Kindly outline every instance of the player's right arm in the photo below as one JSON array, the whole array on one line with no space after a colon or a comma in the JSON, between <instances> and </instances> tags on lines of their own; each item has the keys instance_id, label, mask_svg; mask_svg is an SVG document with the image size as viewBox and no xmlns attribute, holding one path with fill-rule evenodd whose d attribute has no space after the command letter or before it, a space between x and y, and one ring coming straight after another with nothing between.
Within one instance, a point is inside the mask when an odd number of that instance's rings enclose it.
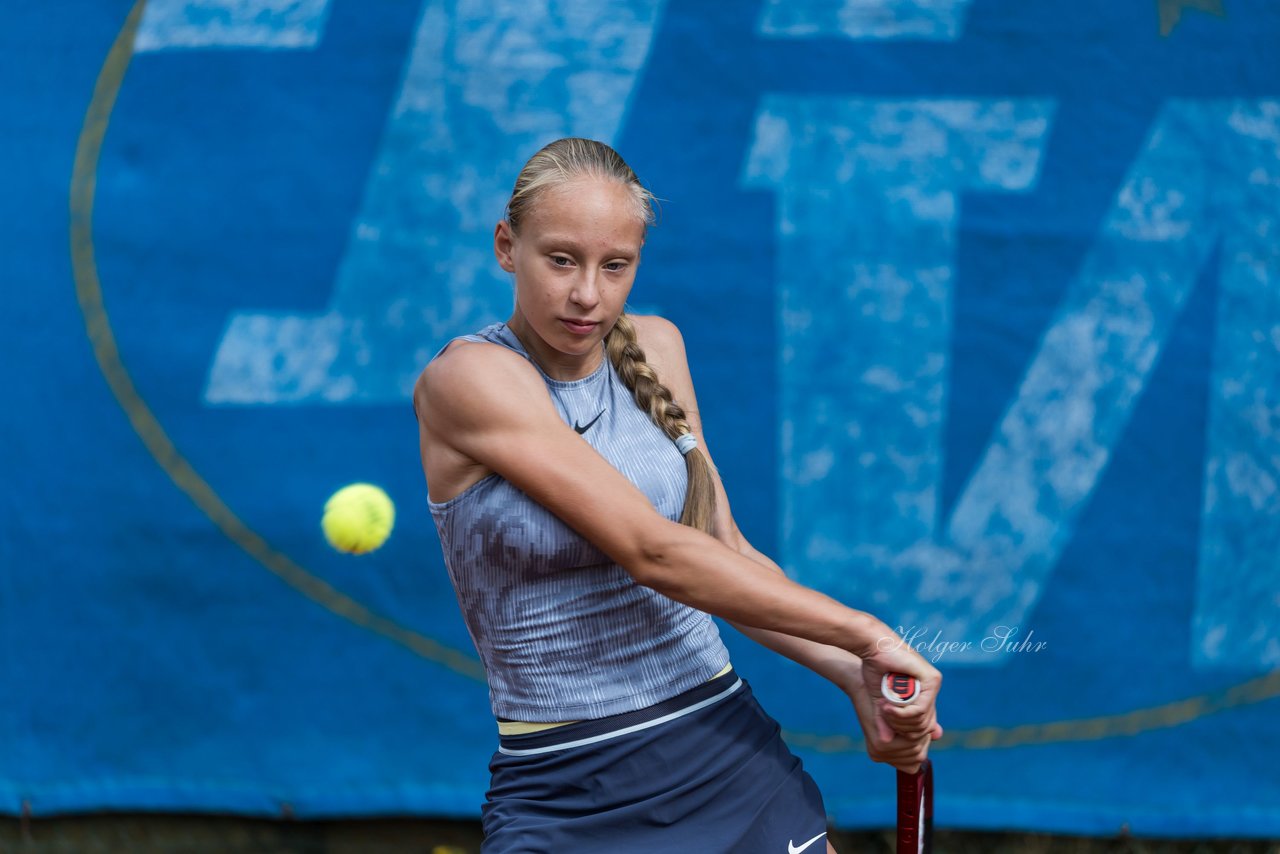
<instances>
[{"instance_id":1,"label":"player's right arm","mask_svg":"<svg viewBox=\"0 0 1280 854\"><path fill-rule=\"evenodd\" d=\"M540 503L628 571L638 581L678 601L735 622L835 646L864 658L874 657L887 668L922 677L931 668L878 619L796 583L732 549L707 534L665 519L641 492L559 417L536 370L520 356L495 344L457 344L426 368L414 389L425 469L433 500L444 500L493 471ZM910 706L897 717L903 728L926 724Z\"/></svg>"}]
</instances>

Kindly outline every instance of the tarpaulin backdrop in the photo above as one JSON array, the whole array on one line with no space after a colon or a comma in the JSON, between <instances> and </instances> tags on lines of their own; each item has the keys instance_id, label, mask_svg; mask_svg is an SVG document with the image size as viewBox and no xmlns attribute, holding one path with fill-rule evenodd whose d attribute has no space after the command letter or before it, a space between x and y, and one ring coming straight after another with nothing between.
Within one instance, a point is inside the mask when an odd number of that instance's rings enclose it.
<instances>
[{"instance_id":1,"label":"tarpaulin backdrop","mask_svg":"<svg viewBox=\"0 0 1280 854\"><path fill-rule=\"evenodd\" d=\"M491 234L519 165L544 142L568 134L613 142L663 201L631 302L634 311L664 313L684 329L710 443L745 533L798 579L881 616L944 669L937 819L944 826L1167 834L1280 835L1280 569L1280 7L1269 0L740 0L546 0L542 2L294 0L69 0L6 6L0 16L4 404L0 408L0 810L44 815L90 809L214 810L309 817L398 813L477 815L496 737L485 688L443 570L419 464L409 388L427 357L451 336L508 316L511 288L491 257ZM887 824L893 774L865 759L848 703L819 679L732 636L733 656L820 782L838 825ZM398 527L385 549L359 560L329 551L317 528L323 498L355 479L382 483L399 505Z\"/></svg>"}]
</instances>

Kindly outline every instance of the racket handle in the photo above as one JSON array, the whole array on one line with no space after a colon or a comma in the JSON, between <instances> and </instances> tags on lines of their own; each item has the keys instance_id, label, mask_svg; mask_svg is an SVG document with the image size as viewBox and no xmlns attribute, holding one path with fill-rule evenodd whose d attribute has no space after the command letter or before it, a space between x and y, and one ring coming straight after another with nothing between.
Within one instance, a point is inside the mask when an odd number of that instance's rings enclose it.
<instances>
[{"instance_id":1,"label":"racket handle","mask_svg":"<svg viewBox=\"0 0 1280 854\"><path fill-rule=\"evenodd\" d=\"M932 848L933 786L931 763L927 758L916 773L897 772L898 817L897 838L897 854L931 854ZM920 686L914 677L900 673L886 673L882 679L882 694L892 704L904 706L913 702L919 694Z\"/></svg>"},{"instance_id":2,"label":"racket handle","mask_svg":"<svg viewBox=\"0 0 1280 854\"><path fill-rule=\"evenodd\" d=\"M931 763L927 758L915 774L897 771L898 818L896 854L931 854L933 829L933 780Z\"/></svg>"},{"instance_id":3,"label":"racket handle","mask_svg":"<svg viewBox=\"0 0 1280 854\"><path fill-rule=\"evenodd\" d=\"M903 706L908 705L915 700L919 693L919 685L917 680L911 676L899 673L884 673L881 686L882 694L891 704Z\"/></svg>"}]
</instances>

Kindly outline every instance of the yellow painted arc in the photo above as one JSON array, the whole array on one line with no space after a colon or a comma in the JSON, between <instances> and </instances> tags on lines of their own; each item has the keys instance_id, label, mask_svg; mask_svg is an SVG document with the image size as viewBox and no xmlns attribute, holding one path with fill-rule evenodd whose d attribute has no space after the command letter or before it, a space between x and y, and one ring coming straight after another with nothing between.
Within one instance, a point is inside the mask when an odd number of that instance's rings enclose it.
<instances>
[{"instance_id":1,"label":"yellow painted arc","mask_svg":"<svg viewBox=\"0 0 1280 854\"><path fill-rule=\"evenodd\" d=\"M171 479L222 532L250 556L295 589L338 616L400 644L422 657L479 682L485 679L481 663L471 655L410 630L344 594L275 549L242 521L183 457L135 387L119 353L105 307L94 255L92 222L98 161L114 104L132 57L133 40L147 0L137 0L112 46L97 79L77 145L70 190L70 244L76 292L95 357L111 391L151 455ZM1123 737L1179 726L1203 716L1280 697L1279 669L1223 690L1120 714L1000 728L988 727L949 732L932 749L984 750ZM864 742L847 735L825 735L788 731L785 737L795 747L826 753L865 751Z\"/></svg>"}]
</instances>

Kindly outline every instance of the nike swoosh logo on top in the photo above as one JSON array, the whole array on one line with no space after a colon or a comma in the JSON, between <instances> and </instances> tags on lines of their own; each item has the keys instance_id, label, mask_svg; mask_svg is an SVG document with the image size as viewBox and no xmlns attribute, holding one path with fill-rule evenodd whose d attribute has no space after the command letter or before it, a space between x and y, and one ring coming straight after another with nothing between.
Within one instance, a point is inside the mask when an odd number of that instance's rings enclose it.
<instances>
[{"instance_id":1,"label":"nike swoosh logo on top","mask_svg":"<svg viewBox=\"0 0 1280 854\"><path fill-rule=\"evenodd\" d=\"M823 832L797 847L793 842L789 840L788 847L788 854L799 854L809 848L813 843L826 836L826 832Z\"/></svg>"},{"instance_id":2,"label":"nike swoosh logo on top","mask_svg":"<svg viewBox=\"0 0 1280 854\"><path fill-rule=\"evenodd\" d=\"M574 429L579 435L584 434L596 423L606 410L602 409L592 420L585 425L578 425L575 419Z\"/></svg>"}]
</instances>

